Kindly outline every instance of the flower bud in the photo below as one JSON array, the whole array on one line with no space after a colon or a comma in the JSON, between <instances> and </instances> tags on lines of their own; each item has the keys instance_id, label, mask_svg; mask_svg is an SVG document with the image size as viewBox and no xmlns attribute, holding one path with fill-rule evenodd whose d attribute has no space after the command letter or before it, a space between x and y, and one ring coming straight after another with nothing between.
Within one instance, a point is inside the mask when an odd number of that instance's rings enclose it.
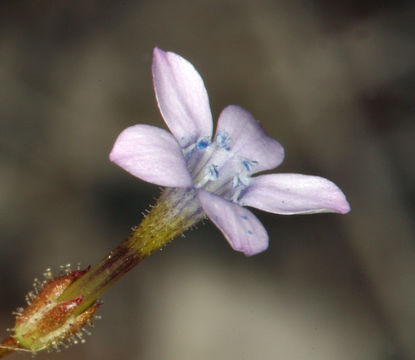
<instances>
[{"instance_id":1,"label":"flower bud","mask_svg":"<svg viewBox=\"0 0 415 360\"><path fill-rule=\"evenodd\" d=\"M16 341L19 347L35 352L46 349L54 348L58 349L60 345L67 345L77 342L76 338L81 338L82 332L84 326L91 323L91 319L98 308L100 304L93 304L80 314L77 310L83 300L82 296L66 301L59 301L59 297L70 284L89 270L89 269L81 271L74 271L45 282L42 288L35 294L29 292L28 299L28 305L25 309L21 309L17 314L13 337Z\"/></svg>"}]
</instances>

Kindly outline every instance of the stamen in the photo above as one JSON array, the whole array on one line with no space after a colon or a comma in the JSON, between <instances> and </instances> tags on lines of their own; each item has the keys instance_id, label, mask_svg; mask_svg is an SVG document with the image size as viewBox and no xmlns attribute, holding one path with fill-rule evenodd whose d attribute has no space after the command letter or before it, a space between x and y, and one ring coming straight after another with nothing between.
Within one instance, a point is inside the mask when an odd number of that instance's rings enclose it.
<instances>
[{"instance_id":1,"label":"stamen","mask_svg":"<svg viewBox=\"0 0 415 360\"><path fill-rule=\"evenodd\" d=\"M207 148L211 143L208 137L202 137L196 142L196 146L199 150L203 150Z\"/></svg>"},{"instance_id":2,"label":"stamen","mask_svg":"<svg viewBox=\"0 0 415 360\"><path fill-rule=\"evenodd\" d=\"M191 155L192 153L195 148L196 144L192 144L188 146L182 150L185 157L187 160Z\"/></svg>"},{"instance_id":3,"label":"stamen","mask_svg":"<svg viewBox=\"0 0 415 360\"><path fill-rule=\"evenodd\" d=\"M231 201L235 203L238 203L238 199L243 189L243 187L238 187L233 193L231 197Z\"/></svg>"},{"instance_id":4,"label":"stamen","mask_svg":"<svg viewBox=\"0 0 415 360\"><path fill-rule=\"evenodd\" d=\"M231 149L230 145L232 144L232 140L227 132L222 130L216 136L215 140L218 146L228 151L232 150Z\"/></svg>"},{"instance_id":5,"label":"stamen","mask_svg":"<svg viewBox=\"0 0 415 360\"><path fill-rule=\"evenodd\" d=\"M214 147L209 145L212 143L208 137L200 137L194 145L196 150L201 150L191 154L191 157L187 161L187 165L193 177L195 183L198 183L197 179L208 163L211 158Z\"/></svg>"},{"instance_id":6,"label":"stamen","mask_svg":"<svg viewBox=\"0 0 415 360\"><path fill-rule=\"evenodd\" d=\"M254 160L249 160L247 159L242 162L242 163L244 167L246 170L246 171L250 172L253 167L258 164L258 162Z\"/></svg>"},{"instance_id":7,"label":"stamen","mask_svg":"<svg viewBox=\"0 0 415 360\"><path fill-rule=\"evenodd\" d=\"M249 185L249 176L248 176L245 174L240 174L239 177L240 184L244 185L245 187Z\"/></svg>"},{"instance_id":8,"label":"stamen","mask_svg":"<svg viewBox=\"0 0 415 360\"><path fill-rule=\"evenodd\" d=\"M193 144L186 147L183 151L186 157L188 167L192 175L195 188L199 189L202 188L219 196L222 196L237 204L241 193L250 183L250 176L254 167L259 163L255 160L245 159L239 159L239 169L235 169L232 164L227 164L227 161L233 157L223 153L223 150L227 151L231 150L232 139L227 132L222 130L217 133L213 144L208 137L201 137Z\"/></svg>"},{"instance_id":9,"label":"stamen","mask_svg":"<svg viewBox=\"0 0 415 360\"><path fill-rule=\"evenodd\" d=\"M209 180L210 180L214 181L218 179L219 176L217 168L217 165L213 165L213 164L209 166L207 170L209 174Z\"/></svg>"},{"instance_id":10,"label":"stamen","mask_svg":"<svg viewBox=\"0 0 415 360\"><path fill-rule=\"evenodd\" d=\"M204 174L202 179L196 184L195 185L197 188L201 188L205 186L209 181L215 181L218 179L219 175L216 165L213 164L204 169Z\"/></svg>"},{"instance_id":11,"label":"stamen","mask_svg":"<svg viewBox=\"0 0 415 360\"><path fill-rule=\"evenodd\" d=\"M236 175L233 178L232 183L232 187L235 188L240 184L239 177L240 176Z\"/></svg>"}]
</instances>

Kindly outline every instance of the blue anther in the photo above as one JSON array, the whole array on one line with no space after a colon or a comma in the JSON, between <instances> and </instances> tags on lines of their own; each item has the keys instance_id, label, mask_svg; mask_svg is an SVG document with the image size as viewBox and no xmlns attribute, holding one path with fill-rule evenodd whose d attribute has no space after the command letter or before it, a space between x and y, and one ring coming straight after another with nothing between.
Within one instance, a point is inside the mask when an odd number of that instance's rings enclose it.
<instances>
[{"instance_id":1,"label":"blue anther","mask_svg":"<svg viewBox=\"0 0 415 360\"><path fill-rule=\"evenodd\" d=\"M240 217L244 220L247 220L247 216L244 215Z\"/></svg>"},{"instance_id":2,"label":"blue anther","mask_svg":"<svg viewBox=\"0 0 415 360\"><path fill-rule=\"evenodd\" d=\"M219 176L217 168L217 165L210 165L208 168L209 180L217 180Z\"/></svg>"},{"instance_id":3,"label":"blue anther","mask_svg":"<svg viewBox=\"0 0 415 360\"><path fill-rule=\"evenodd\" d=\"M203 150L207 148L210 144L210 141L206 138L201 138L197 141L196 146L199 150Z\"/></svg>"},{"instance_id":4,"label":"blue anther","mask_svg":"<svg viewBox=\"0 0 415 360\"><path fill-rule=\"evenodd\" d=\"M253 167L258 164L258 162L253 160L244 160L242 163L245 168L247 171L251 171L252 167Z\"/></svg>"},{"instance_id":5,"label":"blue anther","mask_svg":"<svg viewBox=\"0 0 415 360\"><path fill-rule=\"evenodd\" d=\"M232 140L227 132L222 130L217 135L215 140L217 144L220 148L224 148L225 150L230 151L231 147L230 146L232 142Z\"/></svg>"},{"instance_id":6,"label":"blue anther","mask_svg":"<svg viewBox=\"0 0 415 360\"><path fill-rule=\"evenodd\" d=\"M254 233L250 230L248 230L248 234L251 235Z\"/></svg>"}]
</instances>

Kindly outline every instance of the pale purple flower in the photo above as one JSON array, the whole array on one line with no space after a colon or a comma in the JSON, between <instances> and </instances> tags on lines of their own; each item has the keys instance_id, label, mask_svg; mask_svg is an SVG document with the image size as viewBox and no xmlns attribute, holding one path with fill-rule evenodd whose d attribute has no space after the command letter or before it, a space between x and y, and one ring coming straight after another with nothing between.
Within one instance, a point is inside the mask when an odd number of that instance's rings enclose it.
<instances>
[{"instance_id":1,"label":"pale purple flower","mask_svg":"<svg viewBox=\"0 0 415 360\"><path fill-rule=\"evenodd\" d=\"M254 174L277 167L284 159L284 149L277 141L267 136L261 126L250 113L238 106L230 105L223 110L219 117L216 133L213 138L213 124L207 92L202 79L192 64L175 53L165 52L156 47L154 51L152 68L155 93L160 111L171 133L159 128L147 125L134 125L124 130L117 139L110 155L110 160L135 176L158 185L180 189L174 196L175 207L180 202L179 195L188 194L188 202L180 206L180 210L193 208L184 216L207 215L220 230L233 248L248 255L253 255L266 249L268 245L268 234L260 222L244 205L279 214L300 214L326 212L348 213L350 207L343 193L334 183L321 177L296 174L269 174L252 177Z\"/></svg>"}]
</instances>

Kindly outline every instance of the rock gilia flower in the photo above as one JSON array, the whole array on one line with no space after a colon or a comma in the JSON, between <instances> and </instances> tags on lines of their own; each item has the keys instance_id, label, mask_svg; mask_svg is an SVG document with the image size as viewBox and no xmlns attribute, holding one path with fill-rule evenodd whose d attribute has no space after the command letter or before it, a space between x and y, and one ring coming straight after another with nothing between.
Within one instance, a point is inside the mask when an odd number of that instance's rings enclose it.
<instances>
[{"instance_id":1,"label":"rock gilia flower","mask_svg":"<svg viewBox=\"0 0 415 360\"><path fill-rule=\"evenodd\" d=\"M244 205L279 214L296 214L326 212L347 213L350 209L344 195L336 185L324 178L297 174L280 174L254 175L277 167L283 160L284 150L277 141L267 136L259 124L250 113L235 105L227 106L220 115L215 136L207 93L200 75L189 62L178 55L155 48L152 68L155 92L160 111L171 132L149 125L136 125L128 128L119 135L110 154L111 160L135 176L152 183L166 187L159 199L143 220L122 243L95 265L84 270L68 271L65 275L54 278L48 272L47 279L28 296L28 306L17 311L14 333L0 344L0 358L15 351L26 351L35 352L66 346L82 333L86 324L90 323L100 304L97 300L106 290L146 257L207 216L214 222L234 249L249 255L257 254L268 247L268 235L261 223Z\"/></svg>"},{"instance_id":2,"label":"rock gilia flower","mask_svg":"<svg viewBox=\"0 0 415 360\"><path fill-rule=\"evenodd\" d=\"M201 77L191 63L175 53L163 51L156 47L153 54L152 73L156 99L163 118L171 133L160 128L141 124L128 127L118 137L110 154L110 159L129 173L145 181L167 187L160 199L170 211L172 218L179 219L183 230L207 216L220 230L233 248L248 255L256 254L268 248L268 235L260 221L245 206L252 207L273 213L289 215L327 212L348 213L350 207L343 193L333 182L321 177L298 174L271 174L252 176L258 173L275 168L284 160L284 150L280 143L266 135L263 129L251 114L239 106L231 105L225 108L219 116L216 132L213 137L213 124L207 92Z\"/></svg>"}]
</instances>

